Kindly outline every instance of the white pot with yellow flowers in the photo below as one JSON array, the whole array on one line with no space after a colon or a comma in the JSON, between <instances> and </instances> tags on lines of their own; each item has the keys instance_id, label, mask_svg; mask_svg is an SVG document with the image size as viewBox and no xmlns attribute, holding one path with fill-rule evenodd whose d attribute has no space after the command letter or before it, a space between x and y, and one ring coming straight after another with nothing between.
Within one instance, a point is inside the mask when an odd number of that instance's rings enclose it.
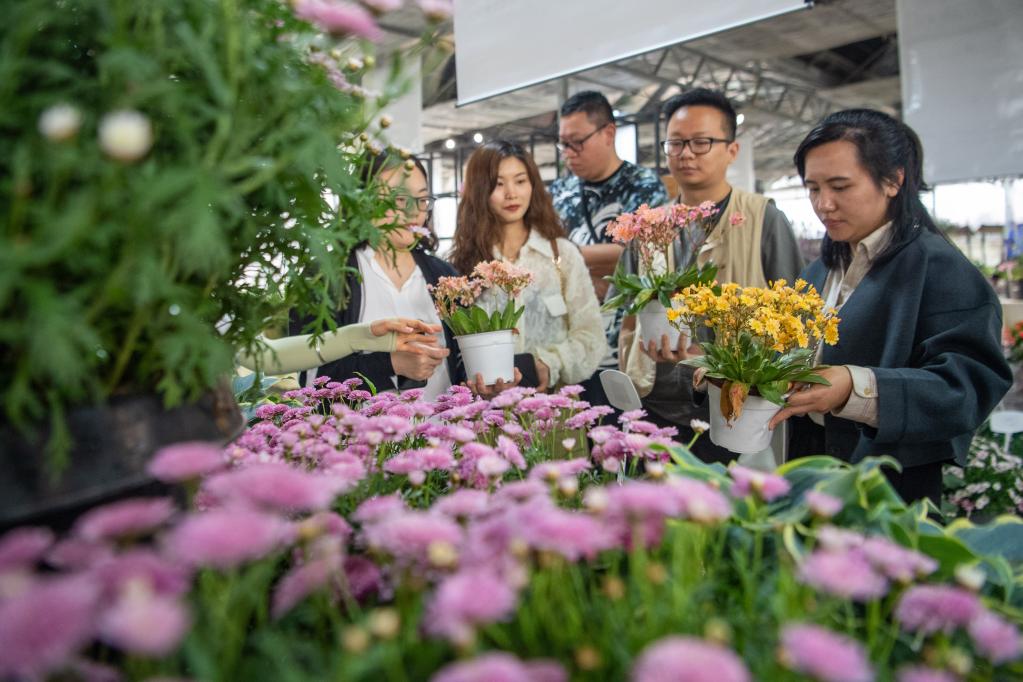
<instances>
[{"instance_id":1,"label":"white pot with yellow flowers","mask_svg":"<svg viewBox=\"0 0 1023 682\"><path fill-rule=\"evenodd\" d=\"M697 376L707 379L710 402L710 439L716 444L739 454L760 452L769 446L771 438L768 422L785 403L787 393L799 383L828 383L812 370L819 344L835 345L838 339L838 319L812 286L800 279L791 287L782 279L768 288L742 287L736 284L689 286L673 298L674 307L667 312L672 325L711 328L714 339L701 345L704 354L684 361L697 369Z\"/></svg>"}]
</instances>

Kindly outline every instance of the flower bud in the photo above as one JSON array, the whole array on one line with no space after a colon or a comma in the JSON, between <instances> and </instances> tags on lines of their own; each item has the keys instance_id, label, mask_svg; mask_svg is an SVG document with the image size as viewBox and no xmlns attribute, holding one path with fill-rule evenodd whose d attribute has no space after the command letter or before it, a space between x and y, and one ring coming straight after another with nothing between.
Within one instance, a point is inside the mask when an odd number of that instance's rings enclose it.
<instances>
[{"instance_id":1,"label":"flower bud","mask_svg":"<svg viewBox=\"0 0 1023 682\"><path fill-rule=\"evenodd\" d=\"M401 624L398 612L394 608L385 607L377 609L370 614L367 624L370 632L375 636L381 639L391 639L399 633Z\"/></svg>"},{"instance_id":2,"label":"flower bud","mask_svg":"<svg viewBox=\"0 0 1023 682\"><path fill-rule=\"evenodd\" d=\"M344 628L341 634L341 643L344 650L350 653L357 654L363 653L370 646L370 638L365 629L359 626L349 626Z\"/></svg>"},{"instance_id":3,"label":"flower bud","mask_svg":"<svg viewBox=\"0 0 1023 682\"><path fill-rule=\"evenodd\" d=\"M347 60L346 67L349 71L357 71L361 70L364 66L364 62L357 58L351 58Z\"/></svg>"},{"instance_id":4,"label":"flower bud","mask_svg":"<svg viewBox=\"0 0 1023 682\"><path fill-rule=\"evenodd\" d=\"M456 567L458 560L458 554L457 550L450 542L444 541L433 541L428 546L427 552L429 563L434 567L444 569Z\"/></svg>"},{"instance_id":5,"label":"flower bud","mask_svg":"<svg viewBox=\"0 0 1023 682\"><path fill-rule=\"evenodd\" d=\"M78 132L81 125L81 113L77 108L69 104L57 104L46 109L39 118L38 129L50 142L61 142L73 138Z\"/></svg>"},{"instance_id":6,"label":"flower bud","mask_svg":"<svg viewBox=\"0 0 1023 682\"><path fill-rule=\"evenodd\" d=\"M593 671L599 669L603 665L602 657L598 649L588 645L585 645L578 648L575 653L575 661L580 670L587 671Z\"/></svg>"},{"instance_id":7,"label":"flower bud","mask_svg":"<svg viewBox=\"0 0 1023 682\"><path fill-rule=\"evenodd\" d=\"M393 122L393 120L391 116L385 114L380 117L379 121L379 125L381 129L385 129L391 126Z\"/></svg>"},{"instance_id":8,"label":"flower bud","mask_svg":"<svg viewBox=\"0 0 1023 682\"><path fill-rule=\"evenodd\" d=\"M101 148L108 156L123 162L134 162L145 156L151 148L153 140L152 128L149 119L138 111L130 110L122 110L110 113L104 116L99 125L99 143Z\"/></svg>"},{"instance_id":9,"label":"flower bud","mask_svg":"<svg viewBox=\"0 0 1023 682\"><path fill-rule=\"evenodd\" d=\"M568 477L561 479L558 483L558 492L565 497L572 497L578 493L579 489L579 484L577 479L573 477Z\"/></svg>"},{"instance_id":10,"label":"flower bud","mask_svg":"<svg viewBox=\"0 0 1023 682\"><path fill-rule=\"evenodd\" d=\"M374 68L376 64L376 58L372 55L364 55L363 60L364 66L368 69Z\"/></svg>"}]
</instances>

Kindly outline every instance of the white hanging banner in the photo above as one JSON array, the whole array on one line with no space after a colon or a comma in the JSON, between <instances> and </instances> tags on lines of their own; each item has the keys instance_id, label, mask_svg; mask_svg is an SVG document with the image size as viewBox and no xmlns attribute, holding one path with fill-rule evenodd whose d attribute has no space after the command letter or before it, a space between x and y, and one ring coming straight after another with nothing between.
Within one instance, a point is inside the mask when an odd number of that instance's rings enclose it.
<instances>
[{"instance_id":1,"label":"white hanging banner","mask_svg":"<svg viewBox=\"0 0 1023 682\"><path fill-rule=\"evenodd\" d=\"M456 0L454 18L458 104L462 105L728 29L758 21L808 6L807 0L729 0L725 3L702 0L593 0L582 2L565 0Z\"/></svg>"},{"instance_id":2,"label":"white hanging banner","mask_svg":"<svg viewBox=\"0 0 1023 682\"><path fill-rule=\"evenodd\" d=\"M1023 1L1011 0L897 0L897 13L904 120L919 134L924 148L924 178L931 184L1023 175Z\"/></svg>"}]
</instances>

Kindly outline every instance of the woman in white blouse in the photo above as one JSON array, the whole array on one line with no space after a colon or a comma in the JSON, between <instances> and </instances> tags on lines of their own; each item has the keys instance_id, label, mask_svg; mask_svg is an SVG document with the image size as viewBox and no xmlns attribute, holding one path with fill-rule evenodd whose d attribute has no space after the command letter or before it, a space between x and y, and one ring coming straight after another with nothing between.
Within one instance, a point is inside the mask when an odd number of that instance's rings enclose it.
<instances>
[{"instance_id":1,"label":"woman in white blouse","mask_svg":"<svg viewBox=\"0 0 1023 682\"><path fill-rule=\"evenodd\" d=\"M523 383L534 383L542 391L558 385L583 383L593 375L607 350L599 306L587 268L577 248L567 239L533 159L520 145L504 141L493 141L478 148L468 161L450 260L461 274L469 274L478 263L495 259L508 261L533 272L534 282L520 294L518 302L525 307L516 338L516 365L526 379ZM492 392L477 378L470 378L470 386L480 393Z\"/></svg>"},{"instance_id":2,"label":"woman in white blouse","mask_svg":"<svg viewBox=\"0 0 1023 682\"><path fill-rule=\"evenodd\" d=\"M368 244L359 245L347 261L352 272L348 282L350 298L346 307L334 316L339 327L384 318L408 318L421 320L430 325L441 325L427 286L435 284L440 277L456 275L451 265L431 254L434 238L428 228L433 200L429 193L426 169L420 161L413 157L410 164L394 156L382 154L371 161L366 178L367 185L375 181L384 193L392 197L396 209L387 211L381 222L389 248L375 248ZM378 391L424 387L424 399L432 400L463 379L453 338L446 326L437 346L419 346L416 352L401 349L356 353L319 367L315 373L339 381L354 377L368 379ZM308 385L314 374L306 373L299 380ZM299 333L293 326L291 334Z\"/></svg>"}]
</instances>

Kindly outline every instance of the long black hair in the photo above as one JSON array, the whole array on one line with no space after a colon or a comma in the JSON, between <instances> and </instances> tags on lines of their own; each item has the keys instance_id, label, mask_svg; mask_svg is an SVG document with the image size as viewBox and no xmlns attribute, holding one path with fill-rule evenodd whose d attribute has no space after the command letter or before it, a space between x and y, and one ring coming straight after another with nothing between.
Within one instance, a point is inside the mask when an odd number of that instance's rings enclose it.
<instances>
[{"instance_id":1,"label":"long black hair","mask_svg":"<svg viewBox=\"0 0 1023 682\"><path fill-rule=\"evenodd\" d=\"M920 193L929 189L923 179L923 149L918 136L909 126L882 112L869 109L850 109L832 113L819 122L801 142L794 155L794 162L801 179L805 179L806 157L812 149L831 142L844 141L852 143L856 148L859 161L879 188L886 182L899 184L899 170L903 177L898 193L889 201L887 218L892 221L891 238L887 245L877 256L876 263L882 263L925 229L942 235L920 199ZM821 245L821 259L827 268L846 267L851 262L852 254L848 243L832 241L826 234Z\"/></svg>"},{"instance_id":2,"label":"long black hair","mask_svg":"<svg viewBox=\"0 0 1023 682\"><path fill-rule=\"evenodd\" d=\"M392 151L385 150L377 154L369 155L361 170L360 178L364 187L368 187L378 180L381 173L402 168L407 161ZM421 238L416 248L423 249L432 253L436 250L438 242L432 223L433 209L431 208L427 213L424 227L428 229L430 234ZM407 157L423 175L429 189L430 185L430 176L423 161L413 154Z\"/></svg>"}]
</instances>

